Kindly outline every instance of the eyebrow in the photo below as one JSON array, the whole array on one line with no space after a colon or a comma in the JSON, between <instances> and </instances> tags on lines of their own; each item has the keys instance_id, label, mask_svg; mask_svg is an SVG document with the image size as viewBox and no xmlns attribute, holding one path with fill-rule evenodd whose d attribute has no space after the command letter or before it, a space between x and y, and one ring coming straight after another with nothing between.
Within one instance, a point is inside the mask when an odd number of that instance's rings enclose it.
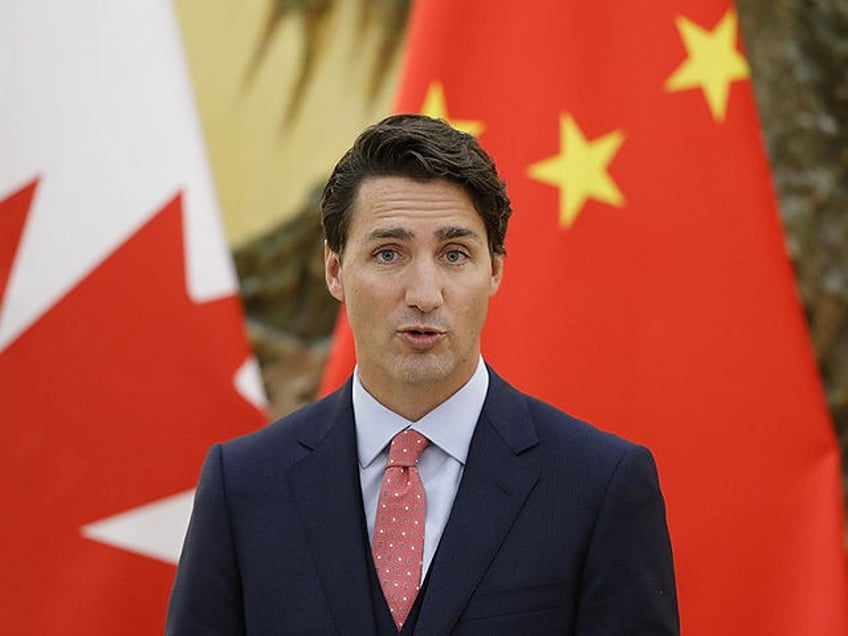
<instances>
[{"instance_id":1,"label":"eyebrow","mask_svg":"<svg viewBox=\"0 0 848 636\"><path fill-rule=\"evenodd\" d=\"M383 240L387 239L400 240L409 240L414 238L414 233L406 229L397 227L399 228L379 228L372 231L365 237L367 241ZM478 233L471 229L457 226L449 226L437 230L435 234L438 239L443 240L449 240L461 238L470 238L481 242L481 238Z\"/></svg>"},{"instance_id":2,"label":"eyebrow","mask_svg":"<svg viewBox=\"0 0 848 636\"><path fill-rule=\"evenodd\" d=\"M436 236L442 240L448 240L460 238L470 238L481 242L481 238L476 231L467 228L455 226L450 226L445 228L442 228L436 232Z\"/></svg>"},{"instance_id":3,"label":"eyebrow","mask_svg":"<svg viewBox=\"0 0 848 636\"><path fill-rule=\"evenodd\" d=\"M365 239L368 241L383 240L387 239L404 240L408 240L413 238L413 233L403 228L380 228L370 231Z\"/></svg>"}]
</instances>

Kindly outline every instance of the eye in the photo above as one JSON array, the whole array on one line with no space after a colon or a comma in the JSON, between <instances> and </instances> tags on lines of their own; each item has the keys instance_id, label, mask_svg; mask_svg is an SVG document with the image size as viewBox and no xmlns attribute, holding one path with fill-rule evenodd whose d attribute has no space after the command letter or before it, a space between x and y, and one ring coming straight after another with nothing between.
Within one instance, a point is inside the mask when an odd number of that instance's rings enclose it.
<instances>
[{"instance_id":1,"label":"eye","mask_svg":"<svg viewBox=\"0 0 848 636\"><path fill-rule=\"evenodd\" d=\"M397 252L393 249L386 248L378 250L375 254L377 260L382 263L391 263L397 259Z\"/></svg>"},{"instance_id":2,"label":"eye","mask_svg":"<svg viewBox=\"0 0 848 636\"><path fill-rule=\"evenodd\" d=\"M459 264L465 261L469 257L464 251L457 249L452 249L445 252L444 257L447 262L451 264Z\"/></svg>"}]
</instances>

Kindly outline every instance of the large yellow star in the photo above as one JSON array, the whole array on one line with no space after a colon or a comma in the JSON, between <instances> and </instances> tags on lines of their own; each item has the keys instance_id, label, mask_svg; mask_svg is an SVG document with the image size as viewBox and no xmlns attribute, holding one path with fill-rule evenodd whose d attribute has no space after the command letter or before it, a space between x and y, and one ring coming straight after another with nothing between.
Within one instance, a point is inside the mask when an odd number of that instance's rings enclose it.
<instances>
[{"instance_id":1,"label":"large yellow star","mask_svg":"<svg viewBox=\"0 0 848 636\"><path fill-rule=\"evenodd\" d=\"M421 108L421 114L434 118L442 119L458 130L474 136L479 136L482 132L484 128L482 122L469 120L453 120L449 118L446 103L443 87L439 82L432 82L429 86L424 102Z\"/></svg>"},{"instance_id":2,"label":"large yellow star","mask_svg":"<svg viewBox=\"0 0 848 636\"><path fill-rule=\"evenodd\" d=\"M572 117L563 113L560 117L560 153L530 166L527 172L531 178L560 188L560 225L567 228L574 222L587 200L592 199L618 207L623 205L624 197L607 171L608 167L624 140L624 134L617 130L589 142Z\"/></svg>"},{"instance_id":3,"label":"large yellow star","mask_svg":"<svg viewBox=\"0 0 848 636\"><path fill-rule=\"evenodd\" d=\"M737 36L737 15L731 8L712 31L708 31L683 17L677 18L676 24L688 53L688 57L665 82L665 89L670 92L696 88L702 88L713 118L717 121L723 121L726 113L731 81L747 79L750 75L749 67L744 57L736 48Z\"/></svg>"}]
</instances>

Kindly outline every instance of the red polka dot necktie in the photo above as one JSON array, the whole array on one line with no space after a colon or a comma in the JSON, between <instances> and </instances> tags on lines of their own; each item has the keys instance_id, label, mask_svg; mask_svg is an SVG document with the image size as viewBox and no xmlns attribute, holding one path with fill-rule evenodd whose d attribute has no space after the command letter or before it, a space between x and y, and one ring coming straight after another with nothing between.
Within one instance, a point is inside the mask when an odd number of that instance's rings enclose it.
<instances>
[{"instance_id":1,"label":"red polka dot necktie","mask_svg":"<svg viewBox=\"0 0 848 636\"><path fill-rule=\"evenodd\" d=\"M397 628L401 631L414 602L420 586L422 566L425 523L425 493L416 465L421 454L430 443L426 437L411 429L407 429L397 434L392 440L378 501L372 549L375 566L382 589Z\"/></svg>"}]
</instances>

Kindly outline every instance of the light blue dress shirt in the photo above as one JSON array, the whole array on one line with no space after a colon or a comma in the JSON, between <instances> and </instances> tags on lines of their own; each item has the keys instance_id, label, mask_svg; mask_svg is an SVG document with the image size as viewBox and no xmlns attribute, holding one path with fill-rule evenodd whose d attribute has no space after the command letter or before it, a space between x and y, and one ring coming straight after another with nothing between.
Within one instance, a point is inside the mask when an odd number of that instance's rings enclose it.
<instances>
[{"instance_id":1,"label":"light blue dress shirt","mask_svg":"<svg viewBox=\"0 0 848 636\"><path fill-rule=\"evenodd\" d=\"M385 407L366 391L359 379L358 368L354 373L352 398L356 429L361 489L369 537L373 540L376 511L380 488L388 456L388 445L395 435L406 428L412 428L428 438L432 444L423 452L417 466L426 494L425 541L423 553L422 580L429 568L448 518L460 483L472 436L486 396L489 382L488 372L481 356L472 378L451 397L416 422L411 422Z\"/></svg>"}]
</instances>

